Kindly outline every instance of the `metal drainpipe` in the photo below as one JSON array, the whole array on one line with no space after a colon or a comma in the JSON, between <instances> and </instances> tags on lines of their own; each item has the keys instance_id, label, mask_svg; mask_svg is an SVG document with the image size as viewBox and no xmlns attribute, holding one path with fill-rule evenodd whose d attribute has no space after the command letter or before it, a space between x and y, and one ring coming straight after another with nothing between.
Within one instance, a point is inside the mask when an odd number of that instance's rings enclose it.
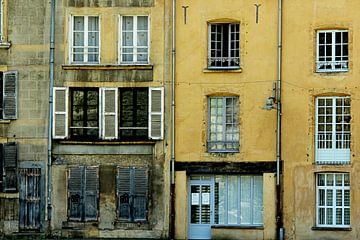
<instances>
[{"instance_id":1,"label":"metal drainpipe","mask_svg":"<svg viewBox=\"0 0 360 240\"><path fill-rule=\"evenodd\" d=\"M277 217L276 221L277 225L277 238L281 240L284 238L283 220L282 216L281 185L280 171L281 165L280 167L281 157L281 113L282 109L281 102L281 81L282 59L282 0L278 0L278 61L277 78L278 76L277 85L277 115L276 138L276 180L277 210Z\"/></svg>"},{"instance_id":2,"label":"metal drainpipe","mask_svg":"<svg viewBox=\"0 0 360 240\"><path fill-rule=\"evenodd\" d=\"M176 26L175 22L176 16L176 0L172 0L172 62L171 60L172 68L172 76L171 85L172 89L171 106L171 188L170 186L171 208L170 231L170 238L175 240L175 62L176 52L175 48Z\"/></svg>"},{"instance_id":3,"label":"metal drainpipe","mask_svg":"<svg viewBox=\"0 0 360 240\"><path fill-rule=\"evenodd\" d=\"M47 206L49 226L50 227L52 215L52 197L51 199L52 191L52 168L51 170L52 162L52 130L53 108L53 96L54 74L54 61L55 39L55 0L51 0L51 14L50 37L50 57L49 76L50 80L49 87L49 111L48 134L48 163L47 168L48 172L47 177Z\"/></svg>"}]
</instances>

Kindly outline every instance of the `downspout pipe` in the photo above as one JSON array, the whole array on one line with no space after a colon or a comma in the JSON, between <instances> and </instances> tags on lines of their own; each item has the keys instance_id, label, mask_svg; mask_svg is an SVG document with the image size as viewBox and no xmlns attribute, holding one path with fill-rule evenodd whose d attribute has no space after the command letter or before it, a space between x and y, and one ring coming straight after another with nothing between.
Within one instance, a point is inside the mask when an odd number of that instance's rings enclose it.
<instances>
[{"instance_id":1,"label":"downspout pipe","mask_svg":"<svg viewBox=\"0 0 360 240\"><path fill-rule=\"evenodd\" d=\"M54 74L54 62L55 40L55 4L56 0L51 0L51 12L50 35L50 53L49 76L49 101L48 136L48 151L47 174L47 218L49 223L49 227L50 227L52 216L52 132L53 110L53 96Z\"/></svg>"},{"instance_id":2,"label":"downspout pipe","mask_svg":"<svg viewBox=\"0 0 360 240\"><path fill-rule=\"evenodd\" d=\"M171 63L172 67L171 92L172 90L171 99L171 164L170 168L171 176L171 180L170 195L171 201L170 206L171 210L170 223L170 239L175 239L175 73L175 69L176 60L175 62L176 52L175 46L176 40L176 0L172 0L172 58Z\"/></svg>"},{"instance_id":3,"label":"downspout pipe","mask_svg":"<svg viewBox=\"0 0 360 240\"><path fill-rule=\"evenodd\" d=\"M281 117L282 113L281 96L281 82L282 60L282 0L278 0L278 55L277 78L277 95L276 93L277 98L276 103L277 101L277 114L276 137L276 186L277 206L276 204L277 212L276 226L277 228L277 239L284 240L283 218L282 213L282 201L281 188L282 190L281 181L281 172L282 174L281 167Z\"/></svg>"}]
</instances>

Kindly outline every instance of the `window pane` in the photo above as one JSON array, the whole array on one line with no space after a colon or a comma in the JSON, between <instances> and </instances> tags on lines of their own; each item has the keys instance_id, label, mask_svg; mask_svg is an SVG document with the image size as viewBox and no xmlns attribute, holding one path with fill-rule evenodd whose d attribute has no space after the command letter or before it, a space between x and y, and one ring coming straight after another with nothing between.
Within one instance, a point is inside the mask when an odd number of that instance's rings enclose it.
<instances>
[{"instance_id":1,"label":"window pane","mask_svg":"<svg viewBox=\"0 0 360 240\"><path fill-rule=\"evenodd\" d=\"M131 16L124 16L123 19L123 24L122 29L125 30L131 30L132 32L133 28L133 17Z\"/></svg>"},{"instance_id":2,"label":"window pane","mask_svg":"<svg viewBox=\"0 0 360 240\"><path fill-rule=\"evenodd\" d=\"M236 176L228 176L228 224L237 224L238 222L238 193L239 195L238 188L238 177Z\"/></svg>"},{"instance_id":3,"label":"window pane","mask_svg":"<svg viewBox=\"0 0 360 240\"><path fill-rule=\"evenodd\" d=\"M79 16L75 16L74 19L74 30L79 31L84 31L84 17Z\"/></svg>"},{"instance_id":4,"label":"window pane","mask_svg":"<svg viewBox=\"0 0 360 240\"><path fill-rule=\"evenodd\" d=\"M263 183L262 176L255 176L253 177L254 181L254 185L253 190L254 194L253 201L253 224L262 224L263 222Z\"/></svg>"},{"instance_id":5,"label":"window pane","mask_svg":"<svg viewBox=\"0 0 360 240\"><path fill-rule=\"evenodd\" d=\"M251 196L251 176L241 176L241 181L240 179L241 184L240 189L241 187L241 191L240 202L241 204L240 211L241 217L240 215L241 223L242 224L251 224L251 211L252 213L251 204L252 199Z\"/></svg>"},{"instance_id":6,"label":"window pane","mask_svg":"<svg viewBox=\"0 0 360 240\"><path fill-rule=\"evenodd\" d=\"M146 16L138 16L137 19L137 29L140 30L147 30L148 28L148 17Z\"/></svg>"},{"instance_id":7,"label":"window pane","mask_svg":"<svg viewBox=\"0 0 360 240\"><path fill-rule=\"evenodd\" d=\"M215 176L215 223L218 224L225 224L226 216L226 198L227 194L226 191L227 187L226 182L226 176Z\"/></svg>"}]
</instances>

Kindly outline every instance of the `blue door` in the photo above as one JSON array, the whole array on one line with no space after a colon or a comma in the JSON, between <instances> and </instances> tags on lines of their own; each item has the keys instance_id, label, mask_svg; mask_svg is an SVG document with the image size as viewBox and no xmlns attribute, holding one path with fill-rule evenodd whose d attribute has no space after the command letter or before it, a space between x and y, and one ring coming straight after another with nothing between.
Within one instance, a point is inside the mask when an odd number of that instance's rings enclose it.
<instances>
[{"instance_id":1,"label":"blue door","mask_svg":"<svg viewBox=\"0 0 360 240\"><path fill-rule=\"evenodd\" d=\"M211 181L190 181L189 190L189 197L188 195L189 203L189 220L188 239L211 239L211 225L213 221L212 210L213 206L212 202L212 193L213 189Z\"/></svg>"}]
</instances>

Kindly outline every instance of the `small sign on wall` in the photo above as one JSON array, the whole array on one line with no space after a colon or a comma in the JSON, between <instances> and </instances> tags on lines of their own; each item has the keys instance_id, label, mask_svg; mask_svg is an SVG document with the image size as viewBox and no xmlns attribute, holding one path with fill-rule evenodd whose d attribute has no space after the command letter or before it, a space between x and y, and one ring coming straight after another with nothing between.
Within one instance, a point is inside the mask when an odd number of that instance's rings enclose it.
<instances>
[{"instance_id":1,"label":"small sign on wall","mask_svg":"<svg viewBox=\"0 0 360 240\"><path fill-rule=\"evenodd\" d=\"M210 193L202 193L202 204L205 205L209 205L210 203Z\"/></svg>"},{"instance_id":2,"label":"small sign on wall","mask_svg":"<svg viewBox=\"0 0 360 240\"><path fill-rule=\"evenodd\" d=\"M199 205L200 203L200 198L199 200L200 196L199 193L192 193L191 196L191 205Z\"/></svg>"}]
</instances>

